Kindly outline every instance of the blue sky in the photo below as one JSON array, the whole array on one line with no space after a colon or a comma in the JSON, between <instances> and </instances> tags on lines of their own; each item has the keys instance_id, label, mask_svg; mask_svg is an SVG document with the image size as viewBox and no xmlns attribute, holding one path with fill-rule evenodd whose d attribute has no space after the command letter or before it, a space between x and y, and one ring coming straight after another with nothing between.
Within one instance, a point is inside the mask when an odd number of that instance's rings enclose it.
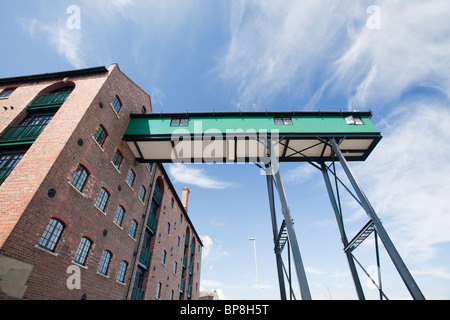
<instances>
[{"instance_id":1,"label":"blue sky","mask_svg":"<svg viewBox=\"0 0 450 320\"><path fill-rule=\"evenodd\" d=\"M5 77L52 72L117 63L124 72L152 96L154 112L317 110L373 110L372 120L384 137L366 162L350 164L364 190L426 298L431 299L450 299L450 217L448 196L450 189L450 130L447 125L450 121L450 3L446 0L377 1L223 0L210 1L202 0L30 1L18 0L0 2L3 49L0 53L0 77ZM222 297L229 299L257 299L258 295L252 237L256 238L259 279L262 299L275 299L279 297L265 178L253 164L231 165L166 165L179 193L186 184L190 189L189 214L205 244L202 266L202 288L217 289ZM305 164L282 164L280 167L313 299L352 299L356 297L331 208L320 172ZM383 287L390 299L410 299L409 295L383 249L381 259ZM344 215L349 239L367 222L366 214L344 195ZM372 236L354 252L360 262L373 274L375 263ZM377 293L361 274L367 298L377 299ZM80 9L79 24L74 23L71 4Z\"/></svg>"}]
</instances>

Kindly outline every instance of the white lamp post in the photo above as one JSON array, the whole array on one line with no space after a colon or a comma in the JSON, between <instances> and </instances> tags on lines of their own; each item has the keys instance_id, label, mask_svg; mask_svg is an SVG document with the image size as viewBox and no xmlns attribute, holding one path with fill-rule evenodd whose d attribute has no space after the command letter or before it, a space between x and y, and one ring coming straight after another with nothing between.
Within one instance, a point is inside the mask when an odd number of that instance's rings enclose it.
<instances>
[{"instance_id":1,"label":"white lamp post","mask_svg":"<svg viewBox=\"0 0 450 320\"><path fill-rule=\"evenodd\" d=\"M256 239L254 238L249 238L250 241L253 241L254 247L255 262L256 270L256 274L258 290L258 295L259 299L261 299L260 292L259 280L258 273L257 261L256 248Z\"/></svg>"}]
</instances>

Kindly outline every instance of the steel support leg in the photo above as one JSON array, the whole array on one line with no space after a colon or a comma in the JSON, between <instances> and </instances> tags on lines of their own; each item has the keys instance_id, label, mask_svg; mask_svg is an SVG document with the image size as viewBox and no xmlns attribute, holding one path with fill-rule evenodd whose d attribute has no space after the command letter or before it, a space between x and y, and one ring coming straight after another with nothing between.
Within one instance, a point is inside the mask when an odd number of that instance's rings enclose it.
<instances>
[{"instance_id":1,"label":"steel support leg","mask_svg":"<svg viewBox=\"0 0 450 320\"><path fill-rule=\"evenodd\" d=\"M271 152L271 157L272 173L274 178L277 185L278 192L280 199L282 209L282 213L284 217L288 234L289 240L291 247L297 276L299 283L301 296L303 300L311 300L311 296L305 270L303 264L292 220L290 213L290 210L287 204L287 199L285 193L284 188L279 171L278 162L274 152ZM271 150L274 150L273 145Z\"/></svg>"},{"instance_id":2,"label":"steel support leg","mask_svg":"<svg viewBox=\"0 0 450 320\"><path fill-rule=\"evenodd\" d=\"M268 191L270 211L271 213L272 226L273 230L274 248L277 246L278 232L276 216L274 199L273 184L273 179L271 175L266 175ZM280 293L280 297L282 301L287 299L286 295L284 278L283 271L283 266L281 254L275 249L275 254L278 274L279 285Z\"/></svg>"},{"instance_id":3,"label":"steel support leg","mask_svg":"<svg viewBox=\"0 0 450 320\"><path fill-rule=\"evenodd\" d=\"M334 139L330 139L329 141L334 151L338 157L343 169L345 172L357 195L364 209L374 224L376 231L392 261L410 293L413 298L419 300L424 300L425 298L416 283L400 256L370 203L349 167L347 162Z\"/></svg>"},{"instance_id":4,"label":"steel support leg","mask_svg":"<svg viewBox=\"0 0 450 320\"><path fill-rule=\"evenodd\" d=\"M330 200L335 216L339 231L340 231L341 239L345 249L348 245L348 240L345 231L343 223L342 215L338 207L333 191L325 163L321 163L322 172ZM353 256L349 250L345 252L349 266L352 276L355 287L359 300L365 300L365 298L362 287L353 258Z\"/></svg>"}]
</instances>

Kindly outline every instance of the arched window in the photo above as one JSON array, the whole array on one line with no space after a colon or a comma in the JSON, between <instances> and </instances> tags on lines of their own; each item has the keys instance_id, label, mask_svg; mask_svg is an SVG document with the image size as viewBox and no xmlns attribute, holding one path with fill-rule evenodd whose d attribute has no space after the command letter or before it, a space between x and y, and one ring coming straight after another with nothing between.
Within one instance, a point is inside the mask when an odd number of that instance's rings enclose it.
<instances>
[{"instance_id":1,"label":"arched window","mask_svg":"<svg viewBox=\"0 0 450 320\"><path fill-rule=\"evenodd\" d=\"M94 139L98 144L102 149L105 142L108 135L105 129L102 125L99 125L99 126L93 136Z\"/></svg>"},{"instance_id":2,"label":"arched window","mask_svg":"<svg viewBox=\"0 0 450 320\"><path fill-rule=\"evenodd\" d=\"M67 84L62 82L50 86L46 88L38 95L35 98L28 107L27 110L32 110L54 108L59 108L66 100L75 87L75 83L71 83Z\"/></svg>"},{"instance_id":3,"label":"arched window","mask_svg":"<svg viewBox=\"0 0 450 320\"><path fill-rule=\"evenodd\" d=\"M154 189L153 196L153 198L156 202L158 206L160 206L162 202L163 193L161 183L159 179L158 179Z\"/></svg>"},{"instance_id":4,"label":"arched window","mask_svg":"<svg viewBox=\"0 0 450 320\"><path fill-rule=\"evenodd\" d=\"M116 94L115 96L112 103L111 103L113 108L116 113L117 114L118 114L122 106L122 104L118 96Z\"/></svg>"},{"instance_id":5,"label":"arched window","mask_svg":"<svg viewBox=\"0 0 450 320\"><path fill-rule=\"evenodd\" d=\"M157 286L156 297L158 299L162 298L161 297L161 289L162 285L161 282L158 282Z\"/></svg>"},{"instance_id":6,"label":"arched window","mask_svg":"<svg viewBox=\"0 0 450 320\"><path fill-rule=\"evenodd\" d=\"M92 244L91 240L85 237L82 237L78 248L74 258L74 262L75 262L82 265L86 265L86 262L88 254Z\"/></svg>"},{"instance_id":7,"label":"arched window","mask_svg":"<svg viewBox=\"0 0 450 320\"><path fill-rule=\"evenodd\" d=\"M115 167L119 170L123 159L123 154L118 150L117 149L112 162Z\"/></svg>"},{"instance_id":8,"label":"arched window","mask_svg":"<svg viewBox=\"0 0 450 320\"><path fill-rule=\"evenodd\" d=\"M70 182L75 188L81 192L84 186L88 176L88 173L86 169L83 165L80 164L75 172L72 177L72 178Z\"/></svg>"},{"instance_id":9,"label":"arched window","mask_svg":"<svg viewBox=\"0 0 450 320\"><path fill-rule=\"evenodd\" d=\"M136 233L138 222L137 224L136 220L132 220L130 229L129 234L134 240L135 238Z\"/></svg>"},{"instance_id":10,"label":"arched window","mask_svg":"<svg viewBox=\"0 0 450 320\"><path fill-rule=\"evenodd\" d=\"M125 261L122 261L121 264L118 275L117 280L118 282L123 283L124 283L125 276L128 265L129 264Z\"/></svg>"},{"instance_id":11,"label":"arched window","mask_svg":"<svg viewBox=\"0 0 450 320\"><path fill-rule=\"evenodd\" d=\"M103 212L105 211L106 205L110 195L106 189L105 188L101 188L99 195L96 201L95 206Z\"/></svg>"},{"instance_id":12,"label":"arched window","mask_svg":"<svg viewBox=\"0 0 450 320\"><path fill-rule=\"evenodd\" d=\"M16 87L11 87L13 88L7 88L3 89L0 93L0 98L6 98L8 97L15 91ZM145 108L144 106L141 108Z\"/></svg>"},{"instance_id":13,"label":"arched window","mask_svg":"<svg viewBox=\"0 0 450 320\"><path fill-rule=\"evenodd\" d=\"M117 211L116 210L116 215L114 219L114 223L115 223L119 226L121 226L123 218L125 211L125 209L120 205L119 204Z\"/></svg>"},{"instance_id":14,"label":"arched window","mask_svg":"<svg viewBox=\"0 0 450 320\"><path fill-rule=\"evenodd\" d=\"M141 188L139 194L139 199L143 202L144 202L145 194L146 194L146 190L144 186L141 186Z\"/></svg>"},{"instance_id":15,"label":"arched window","mask_svg":"<svg viewBox=\"0 0 450 320\"><path fill-rule=\"evenodd\" d=\"M135 173L132 169L130 169L126 180L127 184L131 187L133 186L135 179L136 174Z\"/></svg>"},{"instance_id":16,"label":"arched window","mask_svg":"<svg viewBox=\"0 0 450 320\"><path fill-rule=\"evenodd\" d=\"M110 251L106 250L105 250L102 257L98 271L100 274L107 275L108 270L111 258L112 255Z\"/></svg>"},{"instance_id":17,"label":"arched window","mask_svg":"<svg viewBox=\"0 0 450 320\"><path fill-rule=\"evenodd\" d=\"M64 227L63 223L59 220L54 218L52 218L48 224L38 244L40 247L53 252L59 240L61 235L64 228Z\"/></svg>"}]
</instances>

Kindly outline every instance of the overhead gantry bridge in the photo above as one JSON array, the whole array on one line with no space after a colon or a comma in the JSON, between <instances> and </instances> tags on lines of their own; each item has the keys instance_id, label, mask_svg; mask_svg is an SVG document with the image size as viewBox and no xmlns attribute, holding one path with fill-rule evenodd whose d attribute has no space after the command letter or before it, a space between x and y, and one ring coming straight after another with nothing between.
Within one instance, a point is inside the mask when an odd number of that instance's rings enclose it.
<instances>
[{"instance_id":1,"label":"overhead gantry bridge","mask_svg":"<svg viewBox=\"0 0 450 320\"><path fill-rule=\"evenodd\" d=\"M375 250L378 258L378 238L380 239L413 299L425 299L422 294L348 165L348 161L365 161L382 137L371 121L372 112L234 112L131 114L129 125L123 138L139 162L180 163L254 163L266 173L267 186L280 293L281 300L287 299L285 277L289 285L289 297L295 297L292 287L292 282L281 255L286 243L293 259L302 299L311 299L310 291L279 168L279 162L307 162L322 172L328 194L338 227L358 298L366 299L356 267L360 267L365 275L370 276L356 258L353 252L363 241L373 233L376 240ZM365 211L368 218L367 223L349 240L345 231L339 188L346 190ZM278 192L282 214L282 221L278 225L275 207L274 189ZM339 162L351 186L346 186L337 174L335 163ZM388 298L382 289L380 278L377 282L372 278L380 293L380 300Z\"/></svg>"}]
</instances>

